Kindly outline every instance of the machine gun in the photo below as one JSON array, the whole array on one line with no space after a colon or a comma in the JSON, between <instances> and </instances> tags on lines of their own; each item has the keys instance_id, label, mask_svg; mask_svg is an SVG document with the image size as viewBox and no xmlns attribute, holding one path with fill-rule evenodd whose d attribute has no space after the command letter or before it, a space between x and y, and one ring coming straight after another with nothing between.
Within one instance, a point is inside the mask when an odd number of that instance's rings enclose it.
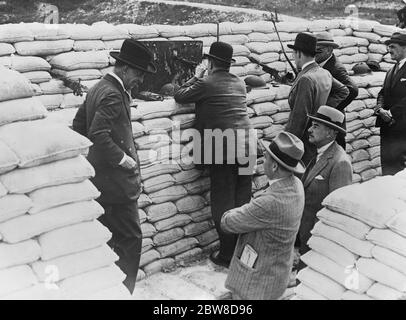
<instances>
[{"instance_id":1,"label":"machine gun","mask_svg":"<svg viewBox=\"0 0 406 320\"><path fill-rule=\"evenodd\" d=\"M73 80L54 74L53 74L56 78L62 81L64 85L72 90L74 95L77 96L83 96L83 93L88 91L88 87L85 86L81 84L81 79L78 79L78 81Z\"/></svg>"},{"instance_id":2,"label":"machine gun","mask_svg":"<svg viewBox=\"0 0 406 320\"><path fill-rule=\"evenodd\" d=\"M294 80L295 76L292 72L288 72L284 74L281 75L279 71L266 65L266 64L260 62L252 56L248 56L248 58L251 62L256 64L262 67L263 71L271 75L271 80L278 83L285 84L291 84Z\"/></svg>"}]
</instances>

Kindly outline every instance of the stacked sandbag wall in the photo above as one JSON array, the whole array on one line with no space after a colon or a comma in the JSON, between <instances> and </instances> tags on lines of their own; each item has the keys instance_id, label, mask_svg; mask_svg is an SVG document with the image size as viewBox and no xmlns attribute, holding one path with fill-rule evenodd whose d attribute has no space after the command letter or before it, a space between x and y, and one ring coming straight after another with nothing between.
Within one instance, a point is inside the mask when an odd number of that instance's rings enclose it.
<instances>
[{"instance_id":1,"label":"stacked sandbag wall","mask_svg":"<svg viewBox=\"0 0 406 320\"><path fill-rule=\"evenodd\" d=\"M307 266L298 273L297 277L301 283L295 289L297 299L314 300L397 300L406 298L406 189L405 170L394 176L378 177L361 184L356 184L338 189L326 197L323 202L324 208L317 213L318 221L312 231L312 235L308 242L310 250L300 258Z\"/></svg>"},{"instance_id":2,"label":"stacked sandbag wall","mask_svg":"<svg viewBox=\"0 0 406 320\"><path fill-rule=\"evenodd\" d=\"M194 105L177 105L171 97L161 102L134 101L131 113L134 138L140 155L143 190L139 203L144 240L139 278L213 250L218 246L217 234L210 218L209 193L210 182L206 172L196 169L190 160L191 141L187 131L194 124ZM39 24L0 25L0 63L9 68L17 70L30 80L36 95L50 112L48 118L70 126L76 110L86 96L76 96L55 77L61 76L80 81L89 88L114 67L114 60L107 54L111 50L119 50L124 39L132 37L141 40L203 40L204 52L208 52L210 45L216 40L217 24L200 24L185 26L156 25L146 26L127 24L113 26L102 21L90 26L69 24L52 26ZM382 70L387 71L393 63L386 53L384 42L396 28L369 21L345 20L319 20L305 23L281 22L277 24L279 33L288 54L292 59L292 50L285 45L293 42L298 32L307 31L314 32L329 31L340 46L335 53L349 70L357 63L372 59L379 62ZM354 182L366 181L380 174L379 129L374 127L375 118L372 109L385 76L385 72L375 72L364 76L353 76L360 89L358 97L347 109L347 151L351 156L354 168ZM248 75L261 75L269 84L270 76L264 73L261 68L249 61L248 56L252 55L262 62L280 71L290 70L282 51L273 24L267 20L240 24L225 22L219 24L219 39L233 45L236 62L230 70L242 78ZM290 87L286 85L270 86L270 89L252 90L247 97L249 116L260 137L273 137L285 127L290 111L287 101ZM263 170L263 158L260 153L253 183L253 194L267 186L267 180Z\"/></svg>"},{"instance_id":3,"label":"stacked sandbag wall","mask_svg":"<svg viewBox=\"0 0 406 320\"><path fill-rule=\"evenodd\" d=\"M111 232L96 219L104 213L103 209L95 200L101 194L89 180L94 174L94 169L84 157L92 143L66 126L47 119L48 112L39 99L33 96L33 92L29 82L24 76L15 71L0 66L2 77L0 81L0 299L70 299L125 298L130 295L122 283L126 275L114 264L118 257L107 244L111 237Z\"/></svg>"}]
</instances>

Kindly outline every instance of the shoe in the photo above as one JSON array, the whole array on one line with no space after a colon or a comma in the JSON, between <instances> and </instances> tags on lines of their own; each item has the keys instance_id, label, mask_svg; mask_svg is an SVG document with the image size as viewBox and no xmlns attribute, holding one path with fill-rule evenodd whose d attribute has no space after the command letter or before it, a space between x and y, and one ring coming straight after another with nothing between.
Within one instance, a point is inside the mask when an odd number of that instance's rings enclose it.
<instances>
[{"instance_id":1,"label":"shoe","mask_svg":"<svg viewBox=\"0 0 406 320\"><path fill-rule=\"evenodd\" d=\"M227 268L229 268L230 262L229 260L227 263L227 261L218 257L219 253L220 252L213 252L209 257L212 262L217 265L220 266Z\"/></svg>"}]
</instances>

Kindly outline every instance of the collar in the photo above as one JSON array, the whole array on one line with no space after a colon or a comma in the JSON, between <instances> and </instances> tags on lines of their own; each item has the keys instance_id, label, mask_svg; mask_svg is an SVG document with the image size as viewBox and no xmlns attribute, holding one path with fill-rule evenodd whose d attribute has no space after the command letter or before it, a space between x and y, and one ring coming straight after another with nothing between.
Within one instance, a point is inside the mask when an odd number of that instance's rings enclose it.
<instances>
[{"instance_id":1,"label":"collar","mask_svg":"<svg viewBox=\"0 0 406 320\"><path fill-rule=\"evenodd\" d=\"M132 97L130 92L125 89L122 79L116 74L113 72L109 72L108 74L115 78L120 84L122 87L124 91L128 96L130 100L131 101L132 101Z\"/></svg>"},{"instance_id":2,"label":"collar","mask_svg":"<svg viewBox=\"0 0 406 320\"><path fill-rule=\"evenodd\" d=\"M332 58L333 54L331 54L327 59L320 63L318 64L322 67Z\"/></svg>"},{"instance_id":3,"label":"collar","mask_svg":"<svg viewBox=\"0 0 406 320\"><path fill-rule=\"evenodd\" d=\"M323 146L319 148L317 148L317 161L319 160L322 155L334 142L334 140L330 142Z\"/></svg>"},{"instance_id":4,"label":"collar","mask_svg":"<svg viewBox=\"0 0 406 320\"><path fill-rule=\"evenodd\" d=\"M276 182L282 179L283 178L279 178L277 179L269 180L268 183L269 187Z\"/></svg>"},{"instance_id":5,"label":"collar","mask_svg":"<svg viewBox=\"0 0 406 320\"><path fill-rule=\"evenodd\" d=\"M306 63L302 66L301 70L303 70L309 65L315 62L313 59L312 61L310 61Z\"/></svg>"},{"instance_id":6,"label":"collar","mask_svg":"<svg viewBox=\"0 0 406 320\"><path fill-rule=\"evenodd\" d=\"M406 61L406 58L405 58L399 61L399 69L402 68L402 67Z\"/></svg>"}]
</instances>

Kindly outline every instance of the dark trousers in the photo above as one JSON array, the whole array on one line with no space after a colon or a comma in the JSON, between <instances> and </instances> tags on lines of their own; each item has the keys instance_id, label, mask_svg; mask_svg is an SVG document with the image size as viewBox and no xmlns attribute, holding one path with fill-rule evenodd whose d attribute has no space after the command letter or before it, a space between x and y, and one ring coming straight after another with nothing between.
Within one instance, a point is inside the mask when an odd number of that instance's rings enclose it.
<instances>
[{"instance_id":1,"label":"dark trousers","mask_svg":"<svg viewBox=\"0 0 406 320\"><path fill-rule=\"evenodd\" d=\"M406 133L390 133L381 134L381 144L380 148L381 152L381 159L382 175L392 175L397 173L405 168L406 156Z\"/></svg>"},{"instance_id":2,"label":"dark trousers","mask_svg":"<svg viewBox=\"0 0 406 320\"><path fill-rule=\"evenodd\" d=\"M225 212L233 208L239 207L249 202L251 198L252 186L252 175L238 175L238 170L239 166L236 164L215 164L210 166L211 192L211 210L216 229L219 235L220 245L219 258L229 262L233 255L238 236L233 234L223 232L220 225L222 216Z\"/></svg>"},{"instance_id":3,"label":"dark trousers","mask_svg":"<svg viewBox=\"0 0 406 320\"><path fill-rule=\"evenodd\" d=\"M116 263L127 276L123 283L128 289L132 293L134 289L138 271L141 253L142 241L142 235L139 218L137 201L133 201L125 204L110 204L100 203L103 207L105 211L103 215L99 217L99 221L109 229L112 233L112 237L108 244L115 252L119 256L119 260Z\"/></svg>"}]
</instances>

